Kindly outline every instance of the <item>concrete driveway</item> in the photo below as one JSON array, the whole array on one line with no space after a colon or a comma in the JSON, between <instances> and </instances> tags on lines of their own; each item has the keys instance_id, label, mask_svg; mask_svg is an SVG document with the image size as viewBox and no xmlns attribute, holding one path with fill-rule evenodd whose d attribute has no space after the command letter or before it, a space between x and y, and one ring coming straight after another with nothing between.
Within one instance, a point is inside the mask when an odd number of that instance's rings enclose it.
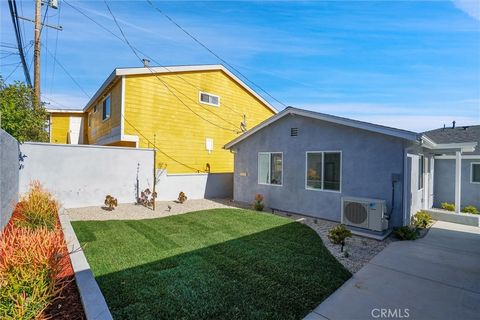
<instances>
[{"instance_id":1,"label":"concrete driveway","mask_svg":"<svg viewBox=\"0 0 480 320\"><path fill-rule=\"evenodd\" d=\"M364 319L413 319L417 320L430 319L458 319L467 320L480 319L480 228L438 221L431 229L425 238L414 241L403 241L393 242L305 318L309 320L320 319L339 319L343 320Z\"/></svg>"}]
</instances>

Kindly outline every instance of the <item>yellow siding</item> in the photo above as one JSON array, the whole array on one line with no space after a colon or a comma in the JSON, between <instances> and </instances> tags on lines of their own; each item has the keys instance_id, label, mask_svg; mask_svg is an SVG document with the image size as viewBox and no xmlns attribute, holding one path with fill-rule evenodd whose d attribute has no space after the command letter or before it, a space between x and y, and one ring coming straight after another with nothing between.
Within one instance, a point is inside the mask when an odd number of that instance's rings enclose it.
<instances>
[{"instance_id":1,"label":"yellow siding","mask_svg":"<svg viewBox=\"0 0 480 320\"><path fill-rule=\"evenodd\" d=\"M50 117L50 143L66 144L68 141L69 123L71 114L67 113L52 113Z\"/></svg>"},{"instance_id":2,"label":"yellow siding","mask_svg":"<svg viewBox=\"0 0 480 320\"><path fill-rule=\"evenodd\" d=\"M154 75L137 75L127 76L125 80L125 134L139 136L140 142L139 147L153 147L147 140L153 142L155 134L156 146L179 162L174 161L164 154L157 152L157 167L166 164L168 173L190 173L196 170L204 173L208 162L210 166L210 172L216 173L225 172L233 172L233 155L227 150L221 149L225 144L238 136L243 113L245 114L248 128L252 128L275 113L222 71L183 72L178 74L168 73L159 76L193 112L181 103ZM199 103L199 90L220 96L220 106L216 107ZM214 150L209 154L205 146L205 138L212 138L214 142ZM200 116L218 125L213 125L204 120ZM219 126L235 131L235 133L218 127ZM138 132L139 130L146 138L142 137Z\"/></svg>"},{"instance_id":3,"label":"yellow siding","mask_svg":"<svg viewBox=\"0 0 480 320\"><path fill-rule=\"evenodd\" d=\"M86 119L87 119L85 127L89 144L94 144L101 138L110 134L114 128L119 127L121 122L121 81L117 81L112 87L106 89L103 93L86 111ZM111 117L105 120L102 120L102 106L103 100L110 94L111 100ZM91 127L88 126L88 115L91 114L92 120ZM95 105L97 105L97 109L95 113L93 110Z\"/></svg>"}]
</instances>

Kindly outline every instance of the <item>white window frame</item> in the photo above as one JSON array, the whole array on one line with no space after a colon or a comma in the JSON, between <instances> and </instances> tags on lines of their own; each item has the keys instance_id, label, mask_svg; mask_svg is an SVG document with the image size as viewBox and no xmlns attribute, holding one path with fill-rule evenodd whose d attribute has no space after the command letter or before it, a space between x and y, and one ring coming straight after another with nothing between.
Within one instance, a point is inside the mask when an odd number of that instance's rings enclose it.
<instances>
[{"instance_id":1,"label":"white window frame","mask_svg":"<svg viewBox=\"0 0 480 320\"><path fill-rule=\"evenodd\" d=\"M284 176L284 159L283 152L277 152L273 151L271 152L258 152L257 159L257 183L260 185L265 185L272 186L281 187L283 186ZM281 169L282 175L281 184L277 184L267 183L260 182L258 171L259 167L259 158L260 154L268 154L269 156L268 169L270 181L271 181L271 155L274 154L281 154L282 160L282 165Z\"/></svg>"},{"instance_id":2,"label":"white window frame","mask_svg":"<svg viewBox=\"0 0 480 320\"><path fill-rule=\"evenodd\" d=\"M470 183L475 184L480 184L480 181L473 181L473 166L476 165L480 165L480 162L471 162L470 167Z\"/></svg>"},{"instance_id":3,"label":"white window frame","mask_svg":"<svg viewBox=\"0 0 480 320\"><path fill-rule=\"evenodd\" d=\"M311 191L318 191L327 192L340 193L342 192L342 188L343 182L342 184L343 173L342 175L343 167L343 155L341 150L326 150L324 151L306 151L305 154L305 189ZM336 190L324 189L324 157L325 153L339 153L340 155L340 181L339 190ZM308 154L310 153L317 153L315 154L321 153L322 155L322 163L321 188L316 188L308 187L307 181L308 179Z\"/></svg>"},{"instance_id":4,"label":"white window frame","mask_svg":"<svg viewBox=\"0 0 480 320\"><path fill-rule=\"evenodd\" d=\"M110 119L111 118L112 106L111 94L109 94L102 100L101 104L102 114L102 122L104 122ZM110 111L109 116L104 119L103 118L104 114L103 116L104 109L103 111L103 104L105 100L108 100L106 99L110 99Z\"/></svg>"},{"instance_id":5,"label":"white window frame","mask_svg":"<svg viewBox=\"0 0 480 320\"><path fill-rule=\"evenodd\" d=\"M199 98L199 103L200 103L212 106L219 107L220 105L220 96L210 93L202 91L199 91L198 100ZM218 100L218 104L208 103L210 102L205 102L201 100L201 95L204 94L214 97L216 97Z\"/></svg>"}]
</instances>

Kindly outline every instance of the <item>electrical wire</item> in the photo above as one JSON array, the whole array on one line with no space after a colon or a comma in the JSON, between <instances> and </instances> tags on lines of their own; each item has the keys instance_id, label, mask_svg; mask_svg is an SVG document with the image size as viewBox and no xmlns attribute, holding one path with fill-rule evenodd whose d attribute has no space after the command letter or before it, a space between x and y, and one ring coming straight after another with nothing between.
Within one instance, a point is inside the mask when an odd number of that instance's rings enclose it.
<instances>
[{"instance_id":1,"label":"electrical wire","mask_svg":"<svg viewBox=\"0 0 480 320\"><path fill-rule=\"evenodd\" d=\"M52 77L50 87L50 93L52 93L55 76L55 69L56 64L54 62L52 69ZM57 53L58 44L59 30L56 30L55 48L54 51L54 60L56 59ZM60 24L60 20L62 5L59 2L58 12L57 23L58 27Z\"/></svg>"},{"instance_id":2,"label":"electrical wire","mask_svg":"<svg viewBox=\"0 0 480 320\"><path fill-rule=\"evenodd\" d=\"M23 43L21 30L19 21L17 8L15 0L8 0L9 8L14 30L17 43L18 50L23 68L26 82L29 87L33 87L32 86L31 78L27 66L24 52L23 51L24 46Z\"/></svg>"},{"instance_id":3,"label":"electrical wire","mask_svg":"<svg viewBox=\"0 0 480 320\"><path fill-rule=\"evenodd\" d=\"M228 129L213 122L203 117L187 105L174 91L159 77L154 72L151 67L147 66L150 72L162 83L166 89L180 101L180 103L200 118L212 125L224 130L233 132L237 133L237 130ZM115 16L111 10L106 0L104 2L117 27L122 35L126 43L130 48L136 57L141 61L143 60L139 55L136 50L131 44L119 24Z\"/></svg>"},{"instance_id":4,"label":"electrical wire","mask_svg":"<svg viewBox=\"0 0 480 320\"><path fill-rule=\"evenodd\" d=\"M166 18L177 27L198 44L228 66L235 71L240 75L247 81L262 91L266 94L271 98L286 108L288 106L276 98L260 86L251 80L236 68L221 57L212 50L206 45L199 40L184 28L180 25L168 15L154 4L151 0L146 0L152 7Z\"/></svg>"},{"instance_id":5,"label":"electrical wire","mask_svg":"<svg viewBox=\"0 0 480 320\"><path fill-rule=\"evenodd\" d=\"M104 30L118 39L123 42L126 41L121 37L92 18L87 14L81 10L77 7L69 3L67 0L62 1L72 8ZM167 71L171 71L168 67L163 65L156 60L140 50L136 48L132 44L132 46L136 51L144 56L161 67L166 69ZM237 125L223 118L219 115L199 104L203 109L211 113L222 120L232 125L237 129ZM201 89L187 80L179 74L172 73L177 77L194 88L201 91ZM219 103L224 106L231 111L243 117L244 113L239 112L233 108L222 102ZM178 92L185 96L182 91L176 90ZM198 104L195 100L193 103ZM187 95L186 97L192 101Z\"/></svg>"},{"instance_id":6,"label":"electrical wire","mask_svg":"<svg viewBox=\"0 0 480 320\"><path fill-rule=\"evenodd\" d=\"M157 150L168 158L172 160L177 163L182 165L197 172L199 172L204 171L193 167L178 160L174 158L156 146L156 144L150 141L146 136L141 133L141 131L136 128L133 124L129 122L123 114L122 115L122 116L126 123L132 127L145 141L150 144Z\"/></svg>"},{"instance_id":7,"label":"electrical wire","mask_svg":"<svg viewBox=\"0 0 480 320\"><path fill-rule=\"evenodd\" d=\"M70 78L85 95L89 98L91 98L91 94L90 96L75 79L66 68L50 51L51 50L46 49L47 53L54 58L54 62L58 64L62 69ZM42 45L43 47L43 44Z\"/></svg>"}]
</instances>

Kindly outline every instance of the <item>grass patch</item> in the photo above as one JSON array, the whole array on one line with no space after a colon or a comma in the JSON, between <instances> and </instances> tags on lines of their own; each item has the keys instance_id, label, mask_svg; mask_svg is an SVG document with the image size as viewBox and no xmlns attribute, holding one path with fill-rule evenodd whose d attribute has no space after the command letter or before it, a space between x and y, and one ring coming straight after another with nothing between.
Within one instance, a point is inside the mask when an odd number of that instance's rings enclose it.
<instances>
[{"instance_id":1,"label":"grass patch","mask_svg":"<svg viewBox=\"0 0 480 320\"><path fill-rule=\"evenodd\" d=\"M278 216L246 210L226 209L215 209L163 218L133 221L76 221L73 225L78 238L85 247L85 253L114 317L120 319L298 319L303 317L348 279L351 275L328 251L317 234L306 226Z\"/></svg>"}]
</instances>

